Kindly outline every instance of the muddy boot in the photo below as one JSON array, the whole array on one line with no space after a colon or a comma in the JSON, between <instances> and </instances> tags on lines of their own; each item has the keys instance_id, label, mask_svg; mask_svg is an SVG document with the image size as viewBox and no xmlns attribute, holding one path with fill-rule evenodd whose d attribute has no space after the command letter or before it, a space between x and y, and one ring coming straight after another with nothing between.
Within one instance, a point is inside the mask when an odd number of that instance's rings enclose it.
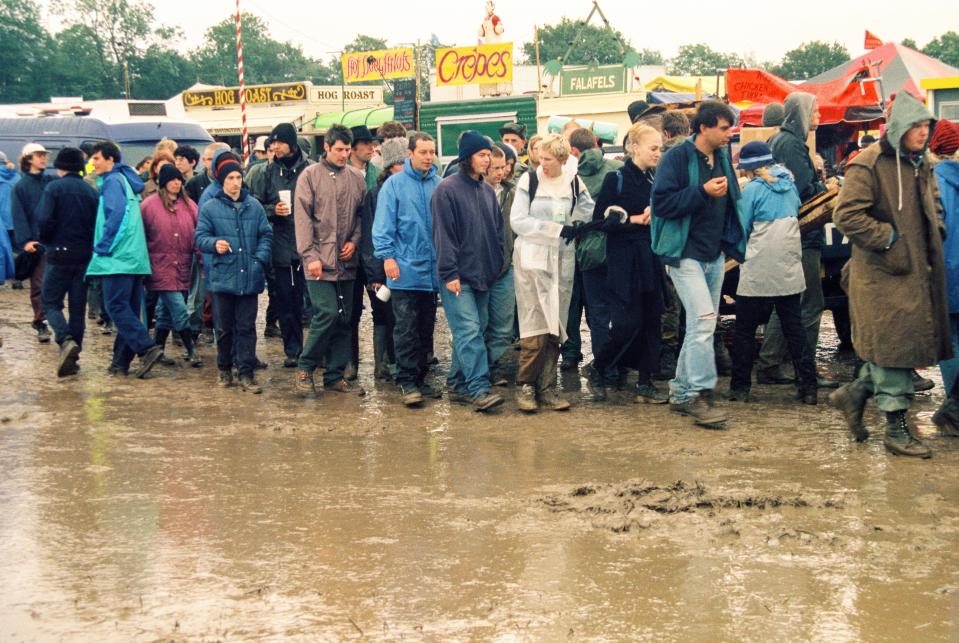
<instances>
[{"instance_id":1,"label":"muddy boot","mask_svg":"<svg viewBox=\"0 0 959 643\"><path fill-rule=\"evenodd\" d=\"M197 368L202 367L202 360L196 350L191 330L187 328L178 332L178 334L185 349L185 359L192 367Z\"/></svg>"},{"instance_id":2,"label":"muddy boot","mask_svg":"<svg viewBox=\"0 0 959 643\"><path fill-rule=\"evenodd\" d=\"M866 403L872 393L869 383L862 377L840 387L829 395L829 402L843 414L845 420L851 436L856 442L862 442L868 439L869 433L863 423L863 414Z\"/></svg>"},{"instance_id":3,"label":"muddy boot","mask_svg":"<svg viewBox=\"0 0 959 643\"><path fill-rule=\"evenodd\" d=\"M587 379L587 384L594 401L605 401L607 398L607 394L604 375L597 370L593 362L582 368L581 372Z\"/></svg>"},{"instance_id":4,"label":"muddy boot","mask_svg":"<svg viewBox=\"0 0 959 643\"><path fill-rule=\"evenodd\" d=\"M262 389L252 375L241 375L238 379L241 389L246 392L253 394L262 394Z\"/></svg>"},{"instance_id":5,"label":"muddy boot","mask_svg":"<svg viewBox=\"0 0 959 643\"><path fill-rule=\"evenodd\" d=\"M422 405L424 401L423 393L415 386L411 385L404 385L400 387L401 391L403 404L408 407L418 407Z\"/></svg>"},{"instance_id":6,"label":"muddy boot","mask_svg":"<svg viewBox=\"0 0 959 643\"><path fill-rule=\"evenodd\" d=\"M295 382L295 390L301 394L309 396L317 394L316 391L313 372L304 370L299 370L296 375Z\"/></svg>"},{"instance_id":7,"label":"muddy boot","mask_svg":"<svg viewBox=\"0 0 959 643\"><path fill-rule=\"evenodd\" d=\"M175 361L165 355L165 345L170 333L170 329L164 329L156 328L154 334L154 343L161 348L161 354L157 361L161 364L167 366L171 366L175 364Z\"/></svg>"},{"instance_id":8,"label":"muddy boot","mask_svg":"<svg viewBox=\"0 0 959 643\"><path fill-rule=\"evenodd\" d=\"M219 370L217 382L218 386L226 388L233 386L233 377L232 370Z\"/></svg>"},{"instance_id":9,"label":"muddy boot","mask_svg":"<svg viewBox=\"0 0 959 643\"><path fill-rule=\"evenodd\" d=\"M374 368L374 377L378 380L390 380L390 374L387 354L388 352L388 346L387 337L389 330L387 326L383 325L375 325L373 330Z\"/></svg>"},{"instance_id":10,"label":"muddy boot","mask_svg":"<svg viewBox=\"0 0 959 643\"><path fill-rule=\"evenodd\" d=\"M886 419L884 445L887 451L896 455L922 458L927 459L932 457L932 451L913 434L907 420L906 411L886 412Z\"/></svg>"},{"instance_id":11,"label":"muddy boot","mask_svg":"<svg viewBox=\"0 0 959 643\"><path fill-rule=\"evenodd\" d=\"M808 405L818 405L818 387L816 388L801 387L797 389L796 400Z\"/></svg>"},{"instance_id":12,"label":"muddy boot","mask_svg":"<svg viewBox=\"0 0 959 643\"><path fill-rule=\"evenodd\" d=\"M935 386L934 382L927 378L922 377L914 368L911 372L911 377L914 387L916 393L932 390Z\"/></svg>"},{"instance_id":13,"label":"muddy boot","mask_svg":"<svg viewBox=\"0 0 959 643\"><path fill-rule=\"evenodd\" d=\"M942 435L950 437L959 437L959 401L949 396L934 414L932 420L939 430Z\"/></svg>"},{"instance_id":14,"label":"muddy boot","mask_svg":"<svg viewBox=\"0 0 959 643\"><path fill-rule=\"evenodd\" d=\"M696 397L682 403L670 403L670 410L692 418L695 424L708 429L721 429L725 427L726 415L712 404L711 391L700 391Z\"/></svg>"},{"instance_id":15,"label":"muddy boot","mask_svg":"<svg viewBox=\"0 0 959 643\"><path fill-rule=\"evenodd\" d=\"M160 346L154 345L147 350L144 354L140 356L140 363L138 368L135 373L135 377L143 379L162 356L163 352Z\"/></svg>"},{"instance_id":16,"label":"muddy boot","mask_svg":"<svg viewBox=\"0 0 959 643\"><path fill-rule=\"evenodd\" d=\"M533 385L527 384L522 384L517 389L515 395L515 399L518 409L523 412L530 413L536 412L538 408L536 397L536 391Z\"/></svg>"},{"instance_id":17,"label":"muddy boot","mask_svg":"<svg viewBox=\"0 0 959 643\"><path fill-rule=\"evenodd\" d=\"M77 363L81 348L72 338L68 338L63 343L60 350L60 355L57 372L57 377L64 377L75 374L78 370Z\"/></svg>"}]
</instances>

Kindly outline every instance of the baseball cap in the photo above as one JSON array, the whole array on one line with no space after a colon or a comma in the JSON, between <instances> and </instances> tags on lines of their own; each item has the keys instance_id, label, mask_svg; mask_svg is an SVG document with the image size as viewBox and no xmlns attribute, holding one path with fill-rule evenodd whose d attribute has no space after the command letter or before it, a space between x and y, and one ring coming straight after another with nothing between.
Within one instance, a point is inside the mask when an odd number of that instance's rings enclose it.
<instances>
[{"instance_id":1,"label":"baseball cap","mask_svg":"<svg viewBox=\"0 0 959 643\"><path fill-rule=\"evenodd\" d=\"M269 136L262 135L257 138L255 142L253 150L256 152L265 152L267 145Z\"/></svg>"},{"instance_id":2,"label":"baseball cap","mask_svg":"<svg viewBox=\"0 0 959 643\"><path fill-rule=\"evenodd\" d=\"M42 153L48 153L48 151L41 145L37 143L27 143L23 148L21 153L21 157L27 156L31 154L39 152Z\"/></svg>"}]
</instances>

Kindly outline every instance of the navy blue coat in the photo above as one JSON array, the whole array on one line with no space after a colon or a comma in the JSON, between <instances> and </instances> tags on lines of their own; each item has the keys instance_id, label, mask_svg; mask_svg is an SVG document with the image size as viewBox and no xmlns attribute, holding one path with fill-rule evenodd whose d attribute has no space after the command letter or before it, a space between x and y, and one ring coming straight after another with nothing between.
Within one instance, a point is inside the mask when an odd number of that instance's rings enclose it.
<instances>
[{"instance_id":1,"label":"navy blue coat","mask_svg":"<svg viewBox=\"0 0 959 643\"><path fill-rule=\"evenodd\" d=\"M36 208L47 184L54 180L52 176L43 173L35 174L27 173L22 175L19 181L14 185L11 195L10 205L14 228L14 239L19 249L22 249L25 244L30 241L39 241L39 224L36 214Z\"/></svg>"},{"instance_id":2,"label":"navy blue coat","mask_svg":"<svg viewBox=\"0 0 959 643\"><path fill-rule=\"evenodd\" d=\"M201 207L195 234L195 241L199 250L212 258L212 264L209 268L209 291L241 295L258 294L264 290L266 267L270 265L272 248L272 229L267 220L263 207L243 188L239 200L234 201L224 193L208 201ZM232 251L222 254L216 253L216 240L228 241Z\"/></svg>"},{"instance_id":3,"label":"navy blue coat","mask_svg":"<svg viewBox=\"0 0 959 643\"><path fill-rule=\"evenodd\" d=\"M35 212L39 229L39 240L45 247L46 260L51 264L74 265L85 265L91 259L98 207L99 195L79 174L71 173L49 183L44 190Z\"/></svg>"}]
</instances>

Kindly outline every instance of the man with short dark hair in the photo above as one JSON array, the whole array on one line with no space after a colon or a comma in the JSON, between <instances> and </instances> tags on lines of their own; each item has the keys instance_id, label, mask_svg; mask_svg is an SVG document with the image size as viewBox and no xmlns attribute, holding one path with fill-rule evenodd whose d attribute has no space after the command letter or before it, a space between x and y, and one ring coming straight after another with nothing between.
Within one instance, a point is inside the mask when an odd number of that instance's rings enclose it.
<instances>
[{"instance_id":1,"label":"man with short dark hair","mask_svg":"<svg viewBox=\"0 0 959 643\"><path fill-rule=\"evenodd\" d=\"M133 168L121 163L119 147L109 141L96 144L92 158L95 173L102 179L92 257L85 275L100 277L102 286L105 306L117 330L112 361L107 373L114 375L126 375L134 355L139 355L141 359L136 375L139 379L145 376L163 353L163 349L154 343L140 317L144 275L152 274L138 196L145 186Z\"/></svg>"},{"instance_id":2,"label":"man with short dark hair","mask_svg":"<svg viewBox=\"0 0 959 643\"><path fill-rule=\"evenodd\" d=\"M200 160L199 152L191 146L187 145L179 145L174 152L175 165L182 175L184 183L188 181L195 175L196 167Z\"/></svg>"},{"instance_id":3,"label":"man with short dark hair","mask_svg":"<svg viewBox=\"0 0 959 643\"><path fill-rule=\"evenodd\" d=\"M441 284L441 297L452 337L453 355L448 382L451 401L472 404L477 411L486 411L503 403L503 397L491 392L488 357L484 338L488 323L489 291L501 272L503 261L502 251L504 224L493 189L482 181L490 162L492 145L488 138L474 130L467 130L461 135L458 143L460 168L457 173L443 180L433 194L431 206L433 217L433 237L437 258L437 271Z\"/></svg>"},{"instance_id":4,"label":"man with short dark hair","mask_svg":"<svg viewBox=\"0 0 959 643\"><path fill-rule=\"evenodd\" d=\"M651 229L653 250L664 262L686 313L686 332L680 353L675 378L670 381L670 410L692 417L697 424L710 428L722 427L726 415L713 405L713 393L717 380L713 338L718 320L725 254L739 261L744 261L745 237L738 211L741 196L733 167L726 150L736 118L728 106L718 101L704 101L699 107L693 122L694 135L664 155L659 165L653 187Z\"/></svg>"},{"instance_id":5,"label":"man with short dark hair","mask_svg":"<svg viewBox=\"0 0 959 643\"><path fill-rule=\"evenodd\" d=\"M83 180L84 156L80 149L67 147L59 151L54 164L60 177L47 185L37 207L40 242L45 246L47 263L41 295L47 318L54 331L56 341L60 348L57 376L62 377L78 372L77 362L84 338L87 294L85 274L92 251L98 204L98 192ZM69 299L69 321L63 316L64 297Z\"/></svg>"},{"instance_id":6,"label":"man with short dark hair","mask_svg":"<svg viewBox=\"0 0 959 643\"><path fill-rule=\"evenodd\" d=\"M663 151L665 152L682 143L685 138L689 136L690 132L690 123L688 118L684 112L677 110L669 110L664 113L662 117L662 128L664 144Z\"/></svg>"},{"instance_id":7,"label":"man with short dark hair","mask_svg":"<svg viewBox=\"0 0 959 643\"><path fill-rule=\"evenodd\" d=\"M341 125L334 125L326 132L324 144L326 155L321 161L304 169L297 182L294 209L296 247L306 274L306 284L315 313L311 321L309 334L299 359L296 386L300 392L310 395L316 392L313 376L315 369L323 367L324 390L345 393L364 391L343 378L350 351L350 321L353 304L353 285L359 260L358 247L362 231L360 217L366 192L364 175L348 164L352 141L351 130Z\"/></svg>"}]
</instances>

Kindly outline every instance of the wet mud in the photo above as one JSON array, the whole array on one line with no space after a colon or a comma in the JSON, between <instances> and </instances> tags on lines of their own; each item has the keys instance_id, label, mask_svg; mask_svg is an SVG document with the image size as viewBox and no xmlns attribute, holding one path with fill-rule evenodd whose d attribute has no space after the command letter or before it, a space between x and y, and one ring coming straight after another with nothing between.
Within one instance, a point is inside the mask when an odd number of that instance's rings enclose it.
<instances>
[{"instance_id":1,"label":"wet mud","mask_svg":"<svg viewBox=\"0 0 959 643\"><path fill-rule=\"evenodd\" d=\"M511 400L489 416L439 399L414 410L402 408L398 391L371 378L371 348L364 342L359 381L369 392L363 397L326 393L311 401L295 396L279 340L258 339L258 353L271 367L257 374L265 389L259 397L216 387L213 347L201 346L204 369L159 366L144 380L106 376L112 339L91 326L77 377L55 379L56 347L38 345L31 330L27 292L0 288L0 369L0 635L6 640L603 640L897 640L956 641L959 633L959 441L940 437L929 419L943 397L937 371L922 372L938 382L932 394L917 397L913 414L935 457L923 462L889 456L882 450L879 413L871 405L866 417L874 436L864 444L851 443L835 410L794 404L789 387L755 386L753 404L723 403L731 418L725 431L703 431L661 406L635 405L625 392L612 393L609 403L593 403L578 375L562 374L562 391L575 405L569 413L519 414ZM827 325L819 366L831 375L848 376L852 365L835 358ZM442 315L437 331L438 384L448 368L448 341Z\"/></svg>"}]
</instances>

